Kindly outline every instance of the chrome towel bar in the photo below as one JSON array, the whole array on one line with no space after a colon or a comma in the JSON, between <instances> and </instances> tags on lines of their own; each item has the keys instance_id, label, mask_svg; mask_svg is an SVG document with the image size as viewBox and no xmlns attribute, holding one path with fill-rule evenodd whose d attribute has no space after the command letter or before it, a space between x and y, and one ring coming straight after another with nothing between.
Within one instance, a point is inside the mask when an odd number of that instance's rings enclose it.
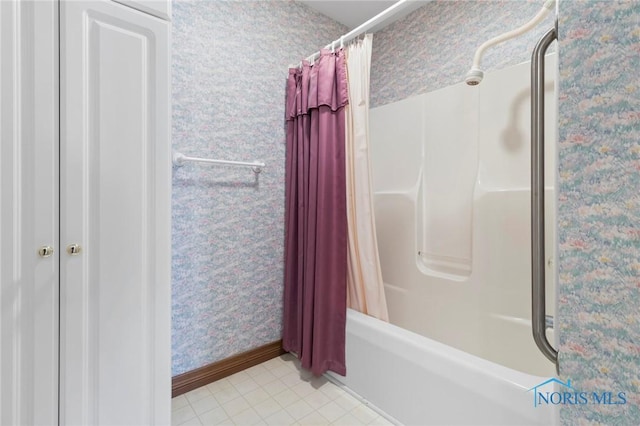
<instances>
[{"instance_id":1,"label":"chrome towel bar","mask_svg":"<svg viewBox=\"0 0 640 426\"><path fill-rule=\"evenodd\" d=\"M544 170L544 99L545 61L544 56L547 49L557 37L557 28L552 28L539 40L533 51L531 65L531 200L532 288L532 328L534 341L543 354L558 367L558 352L550 344L545 333L546 327L545 286L545 193Z\"/></svg>"},{"instance_id":2,"label":"chrome towel bar","mask_svg":"<svg viewBox=\"0 0 640 426\"><path fill-rule=\"evenodd\" d=\"M181 166L186 162L196 162L212 164L217 164L233 166L251 167L253 171L257 174L261 173L262 169L266 166L264 162L257 162L259 161L249 162L233 161L225 160L209 159L194 157L190 157L178 152L174 152L173 157L173 164L177 166Z\"/></svg>"}]
</instances>

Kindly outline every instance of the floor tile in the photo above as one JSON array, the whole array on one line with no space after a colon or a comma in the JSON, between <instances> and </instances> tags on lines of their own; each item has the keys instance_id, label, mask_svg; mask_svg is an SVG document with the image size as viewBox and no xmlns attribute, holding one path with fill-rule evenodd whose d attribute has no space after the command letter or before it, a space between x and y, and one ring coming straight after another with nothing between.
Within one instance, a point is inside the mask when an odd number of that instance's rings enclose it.
<instances>
[{"instance_id":1,"label":"floor tile","mask_svg":"<svg viewBox=\"0 0 640 426\"><path fill-rule=\"evenodd\" d=\"M310 414L314 409L308 404L304 400L299 400L288 406L284 408L296 421Z\"/></svg>"},{"instance_id":2,"label":"floor tile","mask_svg":"<svg viewBox=\"0 0 640 426\"><path fill-rule=\"evenodd\" d=\"M288 389L272 397L284 408L301 399L296 393L289 389Z\"/></svg>"},{"instance_id":3,"label":"floor tile","mask_svg":"<svg viewBox=\"0 0 640 426\"><path fill-rule=\"evenodd\" d=\"M195 417L191 419L186 421L186 422L180 424L179 426L202 426L202 422L201 421L198 417Z\"/></svg>"},{"instance_id":4,"label":"floor tile","mask_svg":"<svg viewBox=\"0 0 640 426\"><path fill-rule=\"evenodd\" d=\"M213 394L213 395L220 405L224 404L237 398L241 396L241 395L234 387L230 387L232 388L223 389Z\"/></svg>"},{"instance_id":5,"label":"floor tile","mask_svg":"<svg viewBox=\"0 0 640 426\"><path fill-rule=\"evenodd\" d=\"M312 393L316 392L317 391L313 388L309 382L302 381L298 381L298 383L291 387L291 390L301 397L304 397Z\"/></svg>"},{"instance_id":6,"label":"floor tile","mask_svg":"<svg viewBox=\"0 0 640 426\"><path fill-rule=\"evenodd\" d=\"M312 413L299 420L297 424L304 426L315 426L313 425L323 426L331 423L326 418L316 411L313 411Z\"/></svg>"},{"instance_id":7,"label":"floor tile","mask_svg":"<svg viewBox=\"0 0 640 426\"><path fill-rule=\"evenodd\" d=\"M262 364L258 364L244 371L247 373L247 374L253 378L268 371Z\"/></svg>"},{"instance_id":8,"label":"floor tile","mask_svg":"<svg viewBox=\"0 0 640 426\"><path fill-rule=\"evenodd\" d=\"M357 426L363 425L367 424L360 421L355 417L349 413L347 413L347 414L339 418L339 419L332 423L332 425L339 426Z\"/></svg>"},{"instance_id":9,"label":"floor tile","mask_svg":"<svg viewBox=\"0 0 640 426\"><path fill-rule=\"evenodd\" d=\"M270 398L270 395L263 388L259 388L254 390L243 395L244 397L250 405L254 406Z\"/></svg>"},{"instance_id":10,"label":"floor tile","mask_svg":"<svg viewBox=\"0 0 640 426\"><path fill-rule=\"evenodd\" d=\"M353 426L369 424L384 426L393 425L387 419L381 416L360 400L325 378L313 376L308 370L300 369L299 360L286 355L280 358L276 358L172 399L172 424L176 426L201 425L209 426L256 425L328 425L332 424Z\"/></svg>"},{"instance_id":11,"label":"floor tile","mask_svg":"<svg viewBox=\"0 0 640 426\"><path fill-rule=\"evenodd\" d=\"M187 421L196 417L196 414L190 405L186 405L188 406L183 407L172 412L172 425L179 425Z\"/></svg>"},{"instance_id":12,"label":"floor tile","mask_svg":"<svg viewBox=\"0 0 640 426\"><path fill-rule=\"evenodd\" d=\"M172 411L182 408L190 404L184 395L180 395L172 399Z\"/></svg>"},{"instance_id":13,"label":"floor tile","mask_svg":"<svg viewBox=\"0 0 640 426\"><path fill-rule=\"evenodd\" d=\"M316 410L325 405L331 401L325 394L319 391L315 391L302 398L305 401L315 410Z\"/></svg>"},{"instance_id":14,"label":"floor tile","mask_svg":"<svg viewBox=\"0 0 640 426\"><path fill-rule=\"evenodd\" d=\"M279 378L289 374L294 374L294 373L290 368L285 365L279 365L274 368L270 369L271 374Z\"/></svg>"},{"instance_id":15,"label":"floor tile","mask_svg":"<svg viewBox=\"0 0 640 426\"><path fill-rule=\"evenodd\" d=\"M252 391L257 389L261 386L253 380L253 379L249 377L248 379L233 385L240 394L244 394Z\"/></svg>"},{"instance_id":16,"label":"floor tile","mask_svg":"<svg viewBox=\"0 0 640 426\"><path fill-rule=\"evenodd\" d=\"M262 418L266 418L272 415L277 412L282 410L282 406L276 401L270 397L266 400L258 404L252 406L258 413Z\"/></svg>"},{"instance_id":17,"label":"floor tile","mask_svg":"<svg viewBox=\"0 0 640 426\"><path fill-rule=\"evenodd\" d=\"M300 370L302 369L300 360L299 360L296 358L294 358L294 360L288 364L293 368Z\"/></svg>"},{"instance_id":18,"label":"floor tile","mask_svg":"<svg viewBox=\"0 0 640 426\"><path fill-rule=\"evenodd\" d=\"M191 404L191 406L197 415L204 413L220 406L219 402L215 399L213 395L209 395Z\"/></svg>"},{"instance_id":19,"label":"floor tile","mask_svg":"<svg viewBox=\"0 0 640 426\"><path fill-rule=\"evenodd\" d=\"M322 376L313 376L309 381L310 385L315 389L318 389L323 386L330 382L329 381L326 377Z\"/></svg>"},{"instance_id":20,"label":"floor tile","mask_svg":"<svg viewBox=\"0 0 640 426\"><path fill-rule=\"evenodd\" d=\"M275 380L277 380L277 377L272 374L272 373L265 369L263 372L255 376L252 376L253 380L261 386L269 383Z\"/></svg>"},{"instance_id":21,"label":"floor tile","mask_svg":"<svg viewBox=\"0 0 640 426\"><path fill-rule=\"evenodd\" d=\"M232 423L228 416L222 407L219 407L199 415L199 417L203 425L211 426L215 425L226 424L232 424Z\"/></svg>"},{"instance_id":22,"label":"floor tile","mask_svg":"<svg viewBox=\"0 0 640 426\"><path fill-rule=\"evenodd\" d=\"M264 367L270 371L273 369L283 366L285 364L278 358L274 358L272 359L267 361L262 364Z\"/></svg>"},{"instance_id":23,"label":"floor tile","mask_svg":"<svg viewBox=\"0 0 640 426\"><path fill-rule=\"evenodd\" d=\"M206 388L209 389L212 394L214 394L222 390L228 389L230 388L234 388L234 386L226 379L228 378L223 378L207 385Z\"/></svg>"},{"instance_id":24,"label":"floor tile","mask_svg":"<svg viewBox=\"0 0 640 426\"><path fill-rule=\"evenodd\" d=\"M211 393L208 388L204 387L199 388L191 391L184 394L184 395L189 402L190 403L196 402L196 401L205 397L211 395Z\"/></svg>"},{"instance_id":25,"label":"floor tile","mask_svg":"<svg viewBox=\"0 0 640 426\"><path fill-rule=\"evenodd\" d=\"M354 397L346 393L334 399L335 402L346 410L349 411L362 403Z\"/></svg>"},{"instance_id":26,"label":"floor tile","mask_svg":"<svg viewBox=\"0 0 640 426\"><path fill-rule=\"evenodd\" d=\"M318 411L325 417L330 421L334 421L338 419L346 413L347 411L342 407L335 402L333 400L316 411Z\"/></svg>"},{"instance_id":27,"label":"floor tile","mask_svg":"<svg viewBox=\"0 0 640 426\"><path fill-rule=\"evenodd\" d=\"M265 421L268 425L279 426L284 426L293 425L297 422L284 410L281 410L266 418L265 417Z\"/></svg>"},{"instance_id":28,"label":"floor tile","mask_svg":"<svg viewBox=\"0 0 640 426\"><path fill-rule=\"evenodd\" d=\"M394 426L394 423L391 422L382 416L378 415L377 417L372 420L369 424L369 425L374 426Z\"/></svg>"},{"instance_id":29,"label":"floor tile","mask_svg":"<svg viewBox=\"0 0 640 426\"><path fill-rule=\"evenodd\" d=\"M308 370L304 369L296 369L297 370L300 378L306 381L308 381L314 377L318 377L316 376L314 376L312 372Z\"/></svg>"},{"instance_id":30,"label":"floor tile","mask_svg":"<svg viewBox=\"0 0 640 426\"><path fill-rule=\"evenodd\" d=\"M346 392L337 386L332 383L331 382L331 386L323 386L318 389L322 392L332 400L334 400L339 397L346 394Z\"/></svg>"},{"instance_id":31,"label":"floor tile","mask_svg":"<svg viewBox=\"0 0 640 426\"><path fill-rule=\"evenodd\" d=\"M298 358L294 355L290 353L285 353L287 354L284 354L277 358L285 362L298 361Z\"/></svg>"},{"instance_id":32,"label":"floor tile","mask_svg":"<svg viewBox=\"0 0 640 426\"><path fill-rule=\"evenodd\" d=\"M286 386L291 387L295 386L300 383L301 383L301 379L299 374L300 373L291 371L287 374L283 376L280 377L280 381L286 385Z\"/></svg>"},{"instance_id":33,"label":"floor tile","mask_svg":"<svg viewBox=\"0 0 640 426\"><path fill-rule=\"evenodd\" d=\"M241 372L236 373L226 378L231 384L236 385L251 378L251 376L247 373L245 371L241 371Z\"/></svg>"},{"instance_id":34,"label":"floor tile","mask_svg":"<svg viewBox=\"0 0 640 426\"><path fill-rule=\"evenodd\" d=\"M349 412L360 421L364 423L368 424L378 417L380 415L365 405L360 403Z\"/></svg>"},{"instance_id":35,"label":"floor tile","mask_svg":"<svg viewBox=\"0 0 640 426\"><path fill-rule=\"evenodd\" d=\"M220 404L230 418L243 411L250 407L249 403L242 397L239 397L224 404Z\"/></svg>"},{"instance_id":36,"label":"floor tile","mask_svg":"<svg viewBox=\"0 0 640 426\"><path fill-rule=\"evenodd\" d=\"M253 408L249 408L245 410L238 414L233 416L231 419L236 425L254 425L262 421L261 417Z\"/></svg>"},{"instance_id":37,"label":"floor tile","mask_svg":"<svg viewBox=\"0 0 640 426\"><path fill-rule=\"evenodd\" d=\"M262 386L264 390L272 396L273 396L282 392L288 389L288 387L278 379L276 379L276 380Z\"/></svg>"}]
</instances>

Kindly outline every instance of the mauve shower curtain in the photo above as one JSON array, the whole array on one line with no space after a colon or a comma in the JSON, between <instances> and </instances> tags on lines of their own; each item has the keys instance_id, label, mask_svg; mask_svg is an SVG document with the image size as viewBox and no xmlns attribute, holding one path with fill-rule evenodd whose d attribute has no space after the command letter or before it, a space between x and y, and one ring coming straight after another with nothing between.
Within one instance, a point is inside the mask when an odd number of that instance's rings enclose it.
<instances>
[{"instance_id":1,"label":"mauve shower curtain","mask_svg":"<svg viewBox=\"0 0 640 426\"><path fill-rule=\"evenodd\" d=\"M301 69L290 69L286 92L287 151L286 167L285 214L285 261L283 331L283 348L298 355L302 366L318 376L329 370L346 375L345 354L347 248L346 182L345 173L345 117L344 110L348 97L345 62L342 50L335 52L323 49L319 60L312 66L305 60Z\"/></svg>"}]
</instances>

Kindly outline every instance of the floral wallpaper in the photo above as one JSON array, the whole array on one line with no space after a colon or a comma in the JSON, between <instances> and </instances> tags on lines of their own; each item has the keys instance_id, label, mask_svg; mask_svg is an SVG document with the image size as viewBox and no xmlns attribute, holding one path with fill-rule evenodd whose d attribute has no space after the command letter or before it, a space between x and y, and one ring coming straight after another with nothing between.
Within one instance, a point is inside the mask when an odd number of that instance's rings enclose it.
<instances>
[{"instance_id":1,"label":"floral wallpaper","mask_svg":"<svg viewBox=\"0 0 640 426\"><path fill-rule=\"evenodd\" d=\"M625 392L626 404L564 405L561 409L562 425L640 425L640 104L640 85L637 80L640 67L640 1L573 1L565 0L560 3L559 30L560 76L559 125L559 168L560 176L558 218L560 255L559 260L559 281L560 373L566 379L571 379L575 388L585 392Z\"/></svg>"},{"instance_id":2,"label":"floral wallpaper","mask_svg":"<svg viewBox=\"0 0 640 426\"><path fill-rule=\"evenodd\" d=\"M284 173L285 151L284 116L284 92L288 66L313 53L346 31L341 25L299 3L291 1L174 1L173 6L173 133L173 149L186 155L240 161L264 160L266 167L257 177L250 169L188 163L173 170L173 193L172 332L173 376L280 339L281 333L284 231Z\"/></svg>"}]
</instances>

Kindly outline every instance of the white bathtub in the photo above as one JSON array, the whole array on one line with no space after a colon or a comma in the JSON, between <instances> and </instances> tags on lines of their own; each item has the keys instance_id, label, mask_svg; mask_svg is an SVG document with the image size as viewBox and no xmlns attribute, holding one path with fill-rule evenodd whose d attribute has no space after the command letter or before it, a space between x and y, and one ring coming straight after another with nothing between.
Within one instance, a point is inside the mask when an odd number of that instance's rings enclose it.
<instances>
[{"instance_id":1,"label":"white bathtub","mask_svg":"<svg viewBox=\"0 0 640 426\"><path fill-rule=\"evenodd\" d=\"M551 406L533 407L533 396L527 390L547 379L526 374L488 361L352 310L348 310L346 347L347 377L330 373L331 378L339 382L401 423L407 425L557 425L556 414Z\"/></svg>"},{"instance_id":2,"label":"white bathtub","mask_svg":"<svg viewBox=\"0 0 640 426\"><path fill-rule=\"evenodd\" d=\"M347 377L332 377L405 425L557 425L553 407L541 406L534 409L531 388L555 375L554 367L536 347L531 334L530 177L530 116L529 112L530 68L526 63L488 73L480 86L472 88L462 83L371 109L370 114L372 177L377 235L383 281L391 325L349 310L347 324ZM554 315L555 251L555 127L546 127L546 197L547 314ZM555 90L551 80L556 73L555 57L547 57L546 119L555 123ZM548 329L547 336L553 342L556 336Z\"/></svg>"}]
</instances>

